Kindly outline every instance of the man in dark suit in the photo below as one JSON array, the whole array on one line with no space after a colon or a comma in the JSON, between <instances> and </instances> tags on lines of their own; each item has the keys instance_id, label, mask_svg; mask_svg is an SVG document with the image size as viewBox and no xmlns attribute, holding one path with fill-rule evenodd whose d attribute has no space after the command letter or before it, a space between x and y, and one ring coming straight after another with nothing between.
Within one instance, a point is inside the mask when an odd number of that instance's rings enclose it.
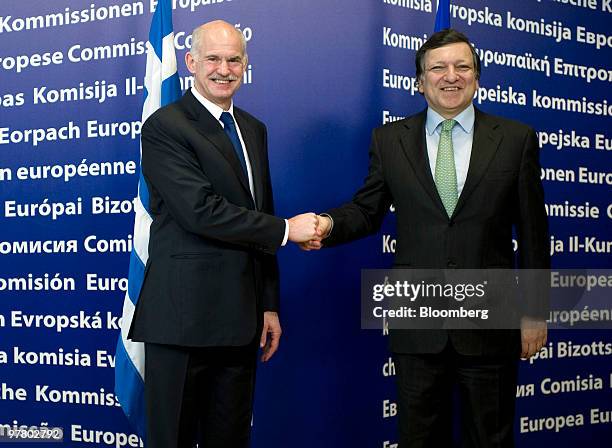
<instances>
[{"instance_id":1,"label":"man in dark suit","mask_svg":"<svg viewBox=\"0 0 612 448\"><path fill-rule=\"evenodd\" d=\"M259 120L233 105L232 97L239 87L247 64L246 43L242 34L225 21L214 21L197 28L192 35L192 49L186 56L187 67L194 76L194 86L179 101L157 111L145 122L142 132L142 168L150 194L150 208L153 219L145 277L130 331L131 340L145 342L145 389L147 413L147 448L193 447L197 442L201 448L240 448L248 446L258 344L263 348L262 361L268 361L277 349L281 332L278 316L279 300L278 268L275 252L288 241L303 242L314 237L318 219L312 212L286 220L275 217L268 161L266 128Z\"/></svg>"},{"instance_id":2,"label":"man in dark suit","mask_svg":"<svg viewBox=\"0 0 612 448\"><path fill-rule=\"evenodd\" d=\"M350 241L377 231L389 206L394 203L397 217L397 238L395 268L448 269L514 268L512 230L514 225L518 238L518 267L525 269L544 269L549 267L547 224L540 179L539 150L534 130L524 124L486 114L474 108L472 102L480 74L480 62L467 37L453 29L433 34L416 54L416 78L428 105L426 111L374 130L371 144L369 174L351 202L320 217L319 235L327 238L302 244L303 249L309 250ZM390 330L390 347L394 355L398 384L400 447L451 447L452 427L451 423L453 387L459 386L462 411L462 437L466 447L513 447L513 417L519 355L525 358L534 355L546 342L546 326L541 316L522 316L521 330Z\"/></svg>"}]
</instances>

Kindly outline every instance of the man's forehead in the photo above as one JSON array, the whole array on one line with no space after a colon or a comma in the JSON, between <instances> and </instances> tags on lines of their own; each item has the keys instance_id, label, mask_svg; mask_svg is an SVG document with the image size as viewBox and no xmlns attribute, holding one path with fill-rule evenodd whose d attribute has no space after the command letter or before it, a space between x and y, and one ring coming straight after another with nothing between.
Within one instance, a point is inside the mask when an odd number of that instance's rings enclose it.
<instances>
[{"instance_id":1,"label":"man's forehead","mask_svg":"<svg viewBox=\"0 0 612 448\"><path fill-rule=\"evenodd\" d=\"M204 51L233 51L238 53L242 53L242 44L239 37L235 35L206 33L201 37L201 45Z\"/></svg>"},{"instance_id":2,"label":"man's forehead","mask_svg":"<svg viewBox=\"0 0 612 448\"><path fill-rule=\"evenodd\" d=\"M444 46L429 50L425 53L425 57L430 61L437 60L441 60L451 58L455 60L460 60L464 59L471 60L472 54L468 44L462 42L449 44Z\"/></svg>"},{"instance_id":3,"label":"man's forehead","mask_svg":"<svg viewBox=\"0 0 612 448\"><path fill-rule=\"evenodd\" d=\"M213 44L207 45L204 41L202 47L204 53L215 53L219 52L230 53L234 53L239 55L242 54L242 49L240 45L219 45Z\"/></svg>"}]
</instances>

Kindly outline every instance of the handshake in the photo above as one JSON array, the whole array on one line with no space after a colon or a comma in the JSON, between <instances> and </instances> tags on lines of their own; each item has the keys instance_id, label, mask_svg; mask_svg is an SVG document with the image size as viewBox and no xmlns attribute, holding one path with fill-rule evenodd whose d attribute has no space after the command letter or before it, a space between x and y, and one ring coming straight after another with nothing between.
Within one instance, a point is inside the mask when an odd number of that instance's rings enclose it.
<instances>
[{"instance_id":1,"label":"handshake","mask_svg":"<svg viewBox=\"0 0 612 448\"><path fill-rule=\"evenodd\" d=\"M293 217L288 220L289 224L289 233L288 240L298 244L302 250L317 250L322 248L322 240L329 235L332 226L332 222L330 218L312 213L304 213Z\"/></svg>"}]
</instances>

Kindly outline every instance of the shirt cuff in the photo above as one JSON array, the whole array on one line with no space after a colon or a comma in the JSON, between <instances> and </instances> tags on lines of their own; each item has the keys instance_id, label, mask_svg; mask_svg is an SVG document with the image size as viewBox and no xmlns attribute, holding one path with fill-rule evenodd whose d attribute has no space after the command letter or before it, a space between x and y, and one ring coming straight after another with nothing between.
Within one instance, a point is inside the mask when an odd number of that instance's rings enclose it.
<instances>
[{"instance_id":1,"label":"shirt cuff","mask_svg":"<svg viewBox=\"0 0 612 448\"><path fill-rule=\"evenodd\" d=\"M326 217L330 219L331 224L329 229L326 235L323 236L323 240L324 239L330 236L332 232L334 225L334 221L332 217L329 214L325 213L321 213L320 216Z\"/></svg>"},{"instance_id":2,"label":"shirt cuff","mask_svg":"<svg viewBox=\"0 0 612 448\"><path fill-rule=\"evenodd\" d=\"M281 246L282 247L286 245L288 240L289 232L289 224L287 219L284 219L285 223L285 231L283 239Z\"/></svg>"}]
</instances>

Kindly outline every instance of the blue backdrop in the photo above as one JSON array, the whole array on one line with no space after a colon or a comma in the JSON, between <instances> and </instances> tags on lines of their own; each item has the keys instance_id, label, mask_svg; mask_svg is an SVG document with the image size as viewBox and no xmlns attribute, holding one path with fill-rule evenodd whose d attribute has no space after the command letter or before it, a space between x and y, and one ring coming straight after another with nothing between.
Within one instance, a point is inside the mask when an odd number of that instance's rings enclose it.
<instances>
[{"instance_id":1,"label":"blue backdrop","mask_svg":"<svg viewBox=\"0 0 612 448\"><path fill-rule=\"evenodd\" d=\"M141 97L145 62L144 51L153 3L139 2L57 0L53 2L3 2L0 14L0 381L0 424L63 426L66 446L139 446L136 437L123 442L131 431L113 396L113 358L127 274L133 219L131 204L137 189L138 138ZM173 16L181 81L190 85L183 61L187 36L199 23L218 18L237 24L249 41L248 80L234 101L267 123L277 215L288 217L304 211L321 211L349 200L366 175L370 131L385 121L417 112L426 105L414 86L414 54L433 29L436 5L427 0L313 0L309 2L268 0L177 0ZM483 72L475 104L485 111L525 121L539 130L546 203L582 207L585 216L563 212L550 218L554 265L558 268L610 268L612 105L609 94L612 77L611 5L605 0L577 2L553 1L512 2L464 0L453 2L451 24L471 37L483 59ZM254 447L386 447L396 443L394 374L381 332L360 330L359 283L361 269L390 266L392 259L393 217L391 212L380 234L336 249L306 254L291 246L281 250L283 340L273 361L259 369L254 424ZM612 435L612 339L610 331L553 331L548 348L535 361L522 363L519 383L516 431L520 447L573 446L586 441L592 446L607 446ZM563 381L590 377L602 379L602 385L566 391ZM576 236L583 245L572 252L569 241ZM570 343L576 348L564 357Z\"/></svg>"}]
</instances>

